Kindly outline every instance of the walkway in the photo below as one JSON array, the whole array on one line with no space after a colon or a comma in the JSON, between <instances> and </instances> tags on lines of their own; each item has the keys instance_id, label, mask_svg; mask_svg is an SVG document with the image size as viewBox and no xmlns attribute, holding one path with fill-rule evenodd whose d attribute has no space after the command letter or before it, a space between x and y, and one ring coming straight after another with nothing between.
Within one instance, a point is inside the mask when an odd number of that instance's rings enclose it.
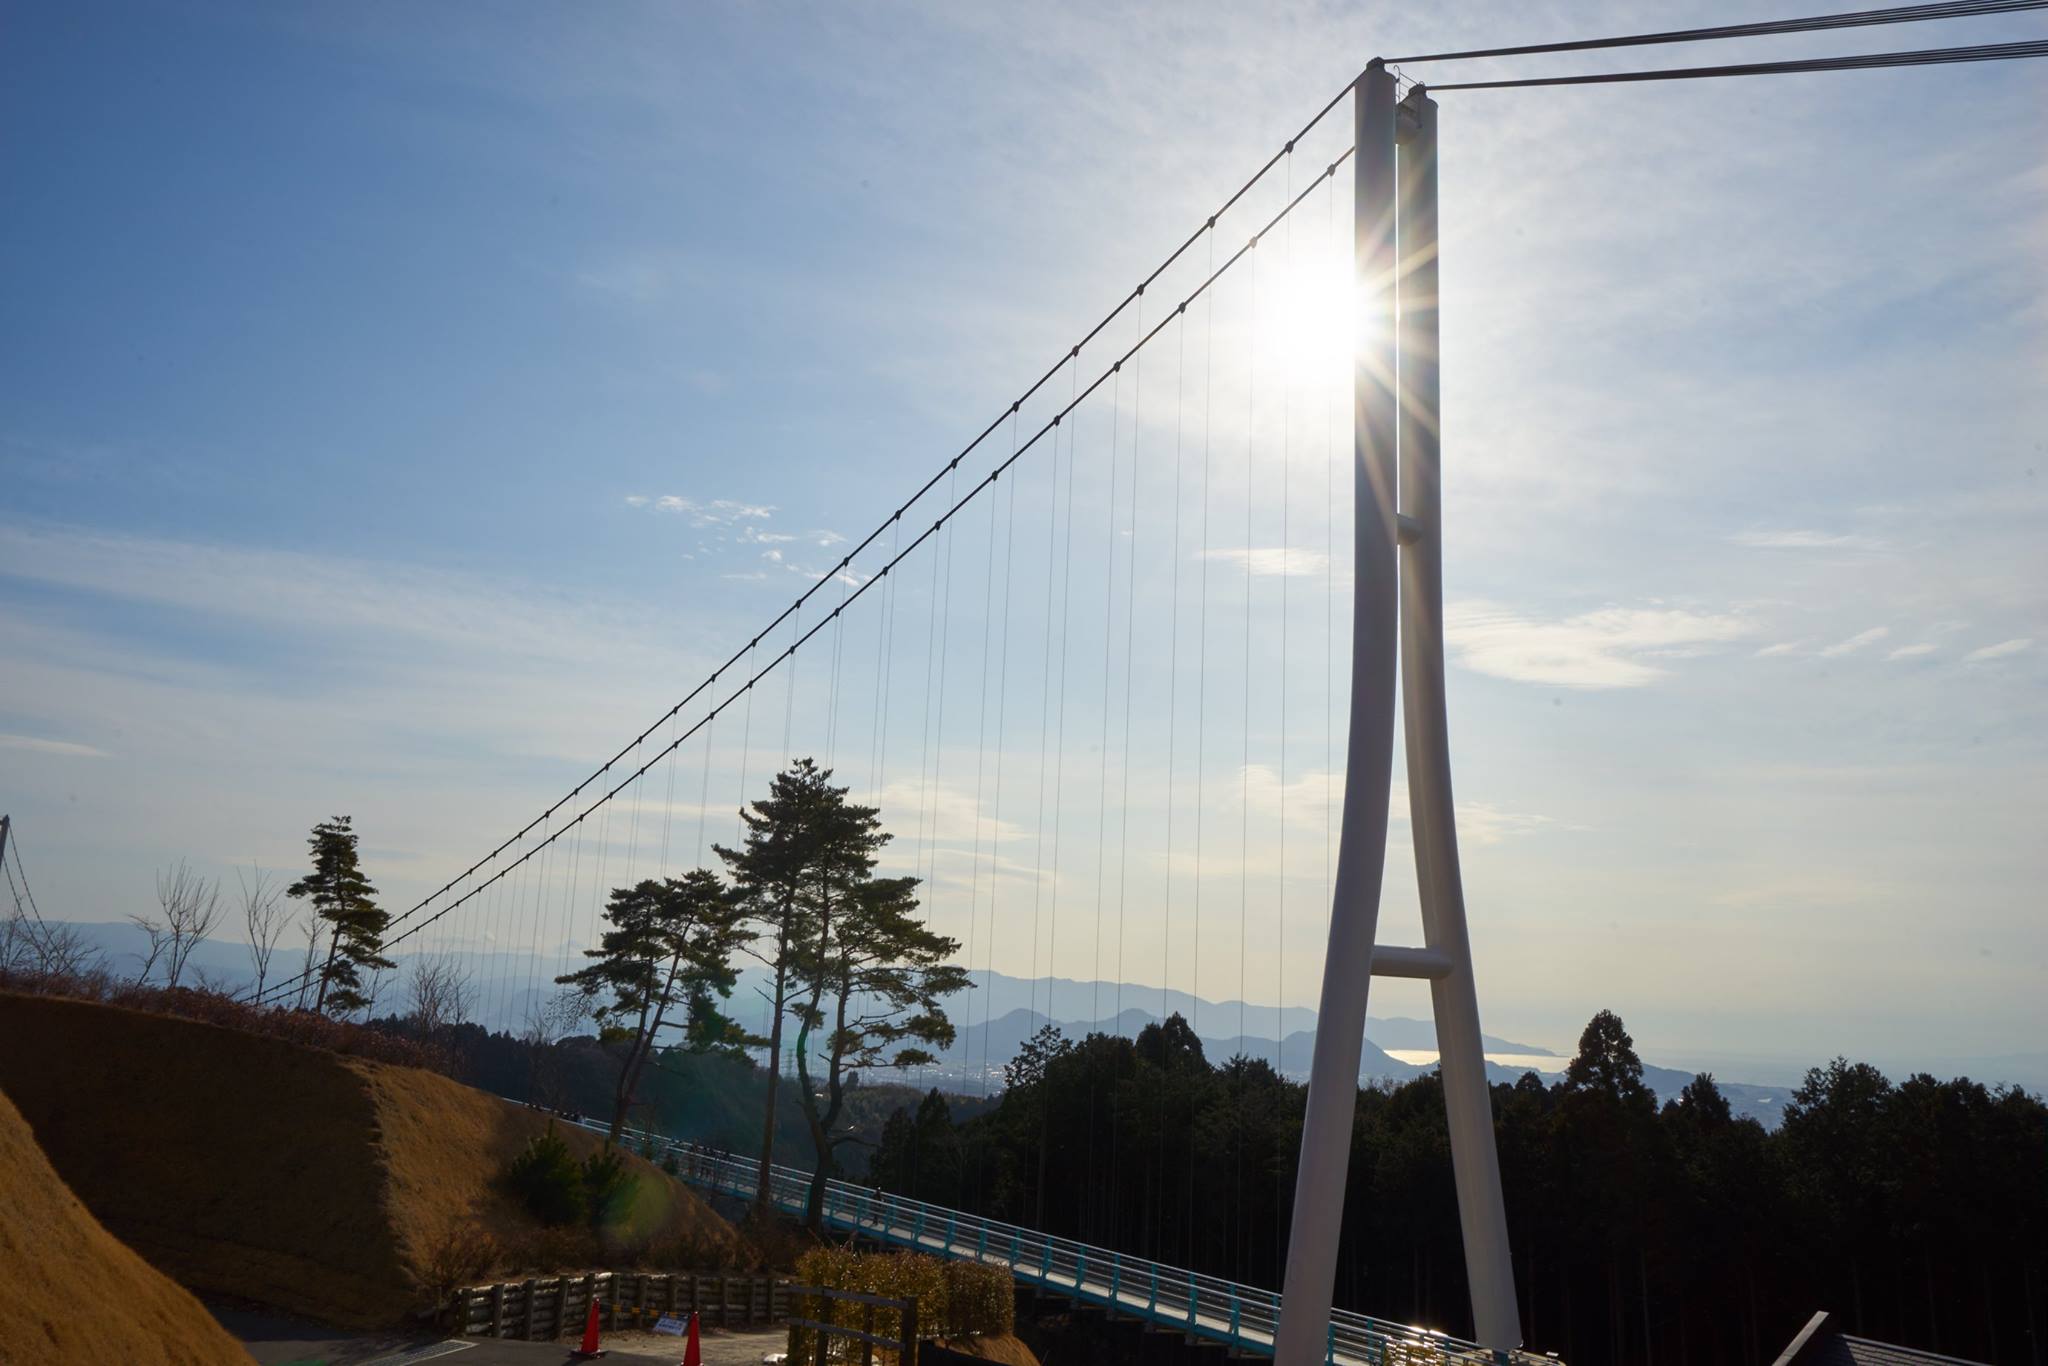
<instances>
[{"instance_id":1,"label":"walkway","mask_svg":"<svg viewBox=\"0 0 2048 1366\"><path fill-rule=\"evenodd\" d=\"M827 1182L823 1211L825 1224L887 1245L1005 1268L1022 1284L1248 1354L1270 1356L1281 1300L1277 1292L1227 1281L838 1180ZM1456 1363L1556 1366L1549 1359L1522 1352L1503 1354L1424 1328L1397 1324L1348 1311L1334 1310L1326 1361L1334 1366L1435 1366ZM742 1199L754 1197L757 1162L697 1151L664 1136L627 1128L634 1145L674 1154L680 1177L701 1188ZM801 1215L812 1179L807 1172L772 1166L769 1201L781 1211ZM607 1125L583 1118L572 1122L602 1132Z\"/></svg>"}]
</instances>

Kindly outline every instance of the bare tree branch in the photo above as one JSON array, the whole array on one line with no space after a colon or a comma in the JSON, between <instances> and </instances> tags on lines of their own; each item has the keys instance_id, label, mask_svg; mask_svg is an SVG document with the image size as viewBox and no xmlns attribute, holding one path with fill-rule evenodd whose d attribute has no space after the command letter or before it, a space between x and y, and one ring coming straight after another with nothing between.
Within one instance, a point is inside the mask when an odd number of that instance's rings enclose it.
<instances>
[{"instance_id":1,"label":"bare tree branch","mask_svg":"<svg viewBox=\"0 0 2048 1366\"><path fill-rule=\"evenodd\" d=\"M166 969L166 986L178 987L191 952L208 938L220 914L219 886L194 873L182 859L175 869L157 875L157 895L163 918L160 928L140 917L133 917L152 937L151 965L160 952Z\"/></svg>"},{"instance_id":2,"label":"bare tree branch","mask_svg":"<svg viewBox=\"0 0 2048 1366\"><path fill-rule=\"evenodd\" d=\"M475 991L472 973L451 957L422 958L414 960L408 983L409 1016L423 1039L430 1039L441 1030L466 1022L474 1005Z\"/></svg>"},{"instance_id":3,"label":"bare tree branch","mask_svg":"<svg viewBox=\"0 0 2048 1366\"><path fill-rule=\"evenodd\" d=\"M252 964L256 974L255 995L260 998L266 982L274 951L289 923L282 891L270 873L253 864L246 878L242 870L236 870L244 922Z\"/></svg>"}]
</instances>

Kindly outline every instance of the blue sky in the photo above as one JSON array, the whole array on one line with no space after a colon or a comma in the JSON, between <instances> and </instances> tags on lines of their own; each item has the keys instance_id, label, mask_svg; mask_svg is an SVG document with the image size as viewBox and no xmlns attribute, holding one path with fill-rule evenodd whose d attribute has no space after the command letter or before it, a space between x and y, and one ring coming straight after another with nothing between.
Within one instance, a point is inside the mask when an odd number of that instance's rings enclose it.
<instances>
[{"instance_id":1,"label":"blue sky","mask_svg":"<svg viewBox=\"0 0 2048 1366\"><path fill-rule=\"evenodd\" d=\"M295 867L312 821L352 811L388 901L407 907L536 812L688 690L984 426L1374 53L1764 16L1745 6L1224 7L502 7L9 5L0 50L0 783L47 911L92 921L143 908L160 865ZM1483 1004L1489 1030L1564 1047L1594 1008L1614 1006L1661 1059L2013 1053L2048 1029L2041 817L2048 804L2048 385L2048 106L2039 70L2022 64L1756 81L1443 95L1444 348L1453 732ZM1342 363L1326 343L1343 195L1305 208L1115 387L846 619L836 720L829 637L801 659L796 707L764 682L748 737L732 716L639 791L641 818L605 855L647 873L659 825L673 865L693 857L700 789L718 828L782 734L874 793L975 964L1313 1002L1331 780L1324 650L1341 660L1346 529L1323 496L1343 451ZM1752 55L1798 55L2037 35L2028 18L1786 39ZM532 919L572 953L599 877L579 857L528 888ZM1491 63L1527 72L1732 59L1724 46ZM1405 831L1396 824L1384 935L1416 935ZM1253 198L1309 183L1347 132L1337 119ZM1055 588L1068 467L1076 466L1072 606ZM1424 1000L1379 986L1374 1013L1423 1013ZM492 932L474 913L443 927L452 942ZM880 641L893 701L874 706Z\"/></svg>"}]
</instances>

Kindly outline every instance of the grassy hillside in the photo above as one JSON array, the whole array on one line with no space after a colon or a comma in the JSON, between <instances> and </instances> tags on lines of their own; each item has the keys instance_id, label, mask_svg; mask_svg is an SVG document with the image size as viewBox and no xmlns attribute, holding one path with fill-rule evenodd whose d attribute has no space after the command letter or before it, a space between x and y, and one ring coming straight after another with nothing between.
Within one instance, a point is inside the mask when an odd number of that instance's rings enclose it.
<instances>
[{"instance_id":1,"label":"grassy hillside","mask_svg":"<svg viewBox=\"0 0 2048 1366\"><path fill-rule=\"evenodd\" d=\"M0 1285L0 1362L119 1362L142 1366L248 1366L251 1359L194 1298L110 1235L54 1172L18 1109L0 1094Z\"/></svg>"},{"instance_id":2,"label":"grassy hillside","mask_svg":"<svg viewBox=\"0 0 2048 1366\"><path fill-rule=\"evenodd\" d=\"M180 1282L348 1324L385 1324L429 1306L442 1285L490 1270L558 1270L647 1255L711 1266L741 1261L745 1253L731 1229L683 1186L634 1157L639 1194L624 1226L610 1231L604 1248L584 1232L541 1231L490 1183L505 1162L548 1123L546 1117L418 1069L393 1066L207 1024L98 1004L0 993L0 1036L25 1042L0 1051L0 1085L33 1124L53 1165L108 1228ZM598 1136L566 1129L563 1135L579 1158L600 1144Z\"/></svg>"}]
</instances>

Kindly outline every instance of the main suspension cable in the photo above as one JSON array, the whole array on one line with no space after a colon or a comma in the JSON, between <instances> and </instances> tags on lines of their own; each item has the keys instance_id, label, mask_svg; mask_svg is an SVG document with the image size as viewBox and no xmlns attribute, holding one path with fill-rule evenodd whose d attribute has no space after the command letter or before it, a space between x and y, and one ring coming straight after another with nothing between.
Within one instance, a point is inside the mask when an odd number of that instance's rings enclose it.
<instances>
[{"instance_id":1,"label":"main suspension cable","mask_svg":"<svg viewBox=\"0 0 2048 1366\"><path fill-rule=\"evenodd\" d=\"M1411 63L1732 39L1899 23L1956 19L2048 8L2048 0L1946 0L1942 3L1927 3L1779 20L1752 22L1589 39L1411 55L1386 59L1389 63Z\"/></svg>"},{"instance_id":2,"label":"main suspension cable","mask_svg":"<svg viewBox=\"0 0 2048 1366\"><path fill-rule=\"evenodd\" d=\"M1150 273L988 424L843 557L838 570L843 571L994 434L1011 415L1019 411L1076 356L1142 296L1144 290L1180 260L1226 212L1239 203L1294 146L1316 128L1349 93L1348 86L1331 97L1311 118L1208 216L1207 220L1169 253ZM572 789L496 847L391 921L392 928L404 923L467 880L599 780L649 738L659 726L715 686L721 676L739 662L742 656L799 610L833 576L828 574L809 587L694 688Z\"/></svg>"},{"instance_id":3,"label":"main suspension cable","mask_svg":"<svg viewBox=\"0 0 2048 1366\"><path fill-rule=\"evenodd\" d=\"M1187 305L1204 295L1249 252L1254 249L1260 238L1284 221L1325 179L1333 178L1339 168L1349 161L1354 149L1348 145L1339 152L1315 181L1287 200L1275 214L1196 285L1173 311L1164 313L1154 325L1143 333L1068 404L1045 422L1007 458L994 466L947 508L926 529L851 592L844 602L799 634L793 626L791 643L773 656L739 687L619 782L592 801L573 821L558 825L523 855L433 914L383 943L386 949L397 946L463 904L525 862L565 832L608 805L611 800L674 749L707 725L711 718L745 694L750 697L754 686L778 665L793 658L799 649L887 576L916 549L943 530L951 533L953 521L961 510L1049 434L1054 432L1064 418L1112 378L1145 346L1155 339ZM650 733L668 717L668 712L642 735ZM268 990L256 1000L274 999L275 992ZM964 458L964 453L949 464L948 473ZM546 812L549 816L567 801L567 797ZM412 915L425 906L424 901L405 914ZM533 828L532 824L513 838L520 839ZM607 773L613 764L607 763L597 774ZM852 558L849 554L839 568L844 570ZM789 724L786 701L785 742ZM801 598L791 608L792 614L805 599ZM570 794L588 785L589 778ZM479 869L490 856L473 867ZM601 834L600 870L603 859ZM759 644L757 636L748 648ZM935 761L934 774L936 787L937 770ZM879 528L868 540L880 534ZM941 707L944 695L941 687Z\"/></svg>"},{"instance_id":4,"label":"main suspension cable","mask_svg":"<svg viewBox=\"0 0 2048 1366\"><path fill-rule=\"evenodd\" d=\"M1429 92L1599 84L1811 73L2048 57L2048 40L2029 40L1983 45L1712 66L1452 83L1428 86Z\"/></svg>"}]
</instances>

